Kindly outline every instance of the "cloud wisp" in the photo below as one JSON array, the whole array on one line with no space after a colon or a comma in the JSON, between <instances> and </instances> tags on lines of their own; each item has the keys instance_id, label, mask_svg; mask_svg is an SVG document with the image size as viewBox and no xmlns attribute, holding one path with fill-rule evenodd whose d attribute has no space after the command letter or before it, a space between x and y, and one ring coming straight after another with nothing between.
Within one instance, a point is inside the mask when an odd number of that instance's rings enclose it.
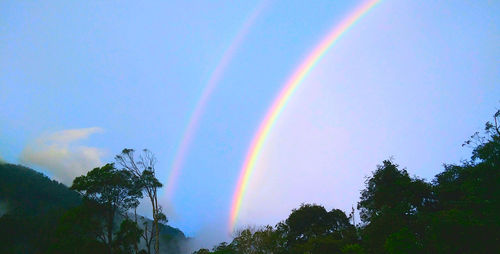
<instances>
[{"instance_id":1,"label":"cloud wisp","mask_svg":"<svg viewBox=\"0 0 500 254\"><path fill-rule=\"evenodd\" d=\"M102 128L96 127L65 130L43 135L28 144L23 150L20 157L20 162L33 166L41 167L51 173L55 179L69 186L75 177L79 176L100 165L101 165L100 157L104 155L104 151L98 148L78 145L78 141L86 139L93 134L102 132Z\"/></svg>"}]
</instances>

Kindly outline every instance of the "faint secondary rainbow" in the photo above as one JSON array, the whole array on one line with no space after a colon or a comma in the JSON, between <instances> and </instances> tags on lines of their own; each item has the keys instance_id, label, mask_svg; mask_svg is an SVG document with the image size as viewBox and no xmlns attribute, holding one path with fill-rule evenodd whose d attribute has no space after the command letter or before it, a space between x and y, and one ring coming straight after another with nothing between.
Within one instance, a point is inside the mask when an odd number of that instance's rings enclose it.
<instances>
[{"instance_id":1,"label":"faint secondary rainbow","mask_svg":"<svg viewBox=\"0 0 500 254\"><path fill-rule=\"evenodd\" d=\"M168 177L166 188L166 197L171 198L178 179L194 136L199 125L199 122L209 99L224 73L239 47L240 47L246 36L257 19L267 6L269 1L263 0L249 15L236 35L231 42L230 46L226 49L218 64L210 76L208 81L191 115L187 126L184 132L173 161L170 173Z\"/></svg>"},{"instance_id":2,"label":"faint secondary rainbow","mask_svg":"<svg viewBox=\"0 0 500 254\"><path fill-rule=\"evenodd\" d=\"M339 24L334 27L296 69L292 75L287 81L274 101L272 105L268 110L255 135L248 150L245 160L242 167L233 197L230 213L229 230L234 230L235 224L239 214L243 198L244 198L248 183L255 168L255 164L259 156L264 144L268 137L273 126L289 100L300 84L333 44L338 41L341 36L377 4L382 0L370 0L364 2L352 12Z\"/></svg>"}]
</instances>

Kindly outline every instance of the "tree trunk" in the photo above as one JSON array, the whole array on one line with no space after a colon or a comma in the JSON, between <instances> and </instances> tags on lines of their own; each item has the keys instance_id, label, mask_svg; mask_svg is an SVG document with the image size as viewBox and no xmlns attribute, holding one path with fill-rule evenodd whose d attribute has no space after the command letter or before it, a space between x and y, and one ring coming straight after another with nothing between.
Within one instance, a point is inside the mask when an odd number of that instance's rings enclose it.
<instances>
[{"instance_id":1,"label":"tree trunk","mask_svg":"<svg viewBox=\"0 0 500 254\"><path fill-rule=\"evenodd\" d=\"M154 213L155 234L156 241L155 242L155 253L158 254L159 254L159 240L160 242L159 235L159 211L160 213L158 205L156 187L154 190L154 201L153 205Z\"/></svg>"},{"instance_id":2,"label":"tree trunk","mask_svg":"<svg viewBox=\"0 0 500 254\"><path fill-rule=\"evenodd\" d=\"M159 254L159 230L158 221L156 218L155 227L156 227L155 232L156 237L155 246L155 250L156 254Z\"/></svg>"},{"instance_id":3,"label":"tree trunk","mask_svg":"<svg viewBox=\"0 0 500 254\"><path fill-rule=\"evenodd\" d=\"M137 216L137 211L136 213L137 207L134 207L134 212L135 224L138 225ZM134 248L135 254L138 254L138 244L136 241L134 244Z\"/></svg>"}]
</instances>

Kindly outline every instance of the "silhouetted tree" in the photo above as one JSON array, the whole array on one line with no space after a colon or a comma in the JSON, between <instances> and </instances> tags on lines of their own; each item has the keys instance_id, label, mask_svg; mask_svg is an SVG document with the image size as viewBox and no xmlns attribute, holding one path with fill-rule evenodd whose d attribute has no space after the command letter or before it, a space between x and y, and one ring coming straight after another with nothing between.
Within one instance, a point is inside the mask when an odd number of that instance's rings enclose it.
<instances>
[{"instance_id":1,"label":"silhouetted tree","mask_svg":"<svg viewBox=\"0 0 500 254\"><path fill-rule=\"evenodd\" d=\"M113 244L116 251L115 252L117 253L130 254L138 252L137 248L137 244L140 240L142 234L142 230L138 227L136 222L126 219L121 222L119 230L116 234L116 236Z\"/></svg>"},{"instance_id":2,"label":"silhouetted tree","mask_svg":"<svg viewBox=\"0 0 500 254\"><path fill-rule=\"evenodd\" d=\"M289 251L295 253L340 253L342 247L347 244L352 243L356 240L356 235L354 226L350 224L349 219L343 211L337 209L327 212L323 206L312 204L302 204L300 208L292 210L292 212L285 222L287 230L287 243Z\"/></svg>"},{"instance_id":3,"label":"silhouetted tree","mask_svg":"<svg viewBox=\"0 0 500 254\"><path fill-rule=\"evenodd\" d=\"M84 200L83 204L67 211L60 219L56 228L56 238L50 249L49 253L75 253L106 253L108 250L106 244L106 234L104 222L102 218L104 211L100 205L91 200Z\"/></svg>"},{"instance_id":4,"label":"silhouetted tree","mask_svg":"<svg viewBox=\"0 0 500 254\"><path fill-rule=\"evenodd\" d=\"M243 253L247 254L260 253L264 254L271 253L277 254L282 253L286 253L285 246L285 240L282 236L279 231L270 226L266 226L261 228L249 227L242 229L236 231L233 241L228 245L224 242L213 249L214 253Z\"/></svg>"},{"instance_id":5,"label":"silhouetted tree","mask_svg":"<svg viewBox=\"0 0 500 254\"><path fill-rule=\"evenodd\" d=\"M204 248L201 249L197 250L199 251L195 251L191 254L209 254L214 253L209 250Z\"/></svg>"},{"instance_id":6,"label":"silhouetted tree","mask_svg":"<svg viewBox=\"0 0 500 254\"><path fill-rule=\"evenodd\" d=\"M106 234L103 239L109 253L113 253L113 233L116 214L126 214L129 209L137 205L137 201L143 194L137 189L132 177L131 173L125 170L117 170L112 163L99 168L95 168L87 173L87 175L78 177L74 179L71 189L75 190L81 193L83 197L96 203L103 209L104 227Z\"/></svg>"},{"instance_id":7,"label":"silhouetted tree","mask_svg":"<svg viewBox=\"0 0 500 254\"><path fill-rule=\"evenodd\" d=\"M154 240L155 253L159 254L159 244L160 240L159 235L160 234L159 223L168 221L164 213L163 215L161 204L160 206L158 202L157 190L163 186L156 177L155 165L157 160L153 153L146 149L144 149L137 160L134 158L134 149L123 149L122 153L114 158L124 169L134 175L139 182L139 184L144 192L145 192L151 203L152 207L153 224L148 231L148 228L146 224L143 237L148 247L148 253L150 253L150 245L154 235L155 242Z\"/></svg>"},{"instance_id":8,"label":"silhouetted tree","mask_svg":"<svg viewBox=\"0 0 500 254\"><path fill-rule=\"evenodd\" d=\"M500 241L500 218L499 214L500 208L500 137L499 124L500 110L493 115L494 123L486 123L484 135L477 132L464 144L473 147L471 159L459 165L445 165L445 171L438 174L433 182L436 201L434 212L428 215L429 221L429 235L426 247L430 248L430 251L442 253L500 253L500 245L496 244Z\"/></svg>"},{"instance_id":9,"label":"silhouetted tree","mask_svg":"<svg viewBox=\"0 0 500 254\"><path fill-rule=\"evenodd\" d=\"M422 236L418 230L419 226L417 221L418 217L418 213L426 207L427 203L432 202L432 193L430 185L421 179L410 177L405 169L400 170L397 165L388 160L384 160L382 165L378 166L372 177L368 178L366 182L366 188L361 193L361 197L357 207L360 211L361 220L365 223L363 230L363 241L370 252L377 253L384 253L387 239L393 234L399 234L402 228L407 227L418 243L416 246L421 244L421 240Z\"/></svg>"}]
</instances>

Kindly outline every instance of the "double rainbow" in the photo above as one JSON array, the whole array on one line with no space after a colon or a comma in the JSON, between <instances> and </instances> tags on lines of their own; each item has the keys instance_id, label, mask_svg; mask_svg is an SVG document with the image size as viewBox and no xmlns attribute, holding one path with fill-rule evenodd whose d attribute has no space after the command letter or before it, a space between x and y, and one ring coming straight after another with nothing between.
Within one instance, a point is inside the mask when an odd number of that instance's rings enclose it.
<instances>
[{"instance_id":1,"label":"double rainbow","mask_svg":"<svg viewBox=\"0 0 500 254\"><path fill-rule=\"evenodd\" d=\"M263 146L279 116L287 104L293 94L308 74L321 59L332 45L340 39L342 35L346 33L352 26L382 0L368 0L360 5L339 24L335 26L319 44L314 49L298 67L287 81L282 89L267 112L254 137L249 148L244 162L242 166L240 174L233 197L230 213L229 230L233 231L238 217L243 199L250 179Z\"/></svg>"}]
</instances>

